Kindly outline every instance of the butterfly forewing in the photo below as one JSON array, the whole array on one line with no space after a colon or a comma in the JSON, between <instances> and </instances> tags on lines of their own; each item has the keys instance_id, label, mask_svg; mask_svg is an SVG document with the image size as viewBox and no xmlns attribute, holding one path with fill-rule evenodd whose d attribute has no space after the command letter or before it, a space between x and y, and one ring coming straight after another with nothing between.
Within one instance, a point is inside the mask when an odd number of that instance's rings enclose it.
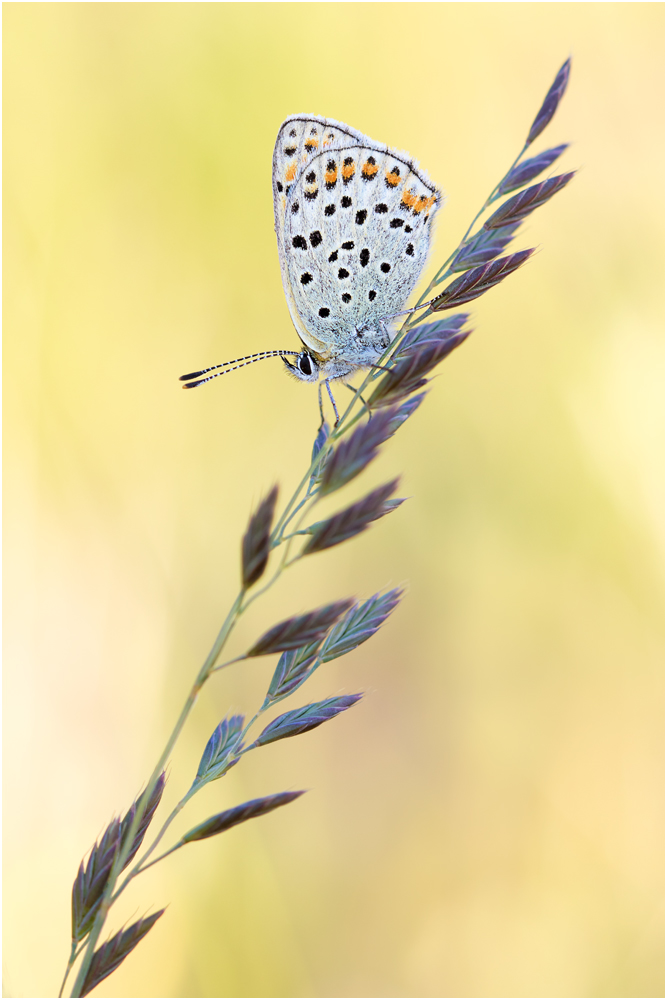
<instances>
[{"instance_id":1,"label":"butterfly forewing","mask_svg":"<svg viewBox=\"0 0 667 1000\"><path fill-rule=\"evenodd\" d=\"M284 250L284 244L287 200L303 170L316 153L328 148L340 147L359 141L361 134L340 123L311 115L295 115L289 117L280 128L274 149L272 174L275 224L283 286L292 319L300 336L306 332L299 318L290 284ZM325 349L325 344L308 343L315 350Z\"/></svg>"},{"instance_id":2,"label":"butterfly forewing","mask_svg":"<svg viewBox=\"0 0 667 1000\"><path fill-rule=\"evenodd\" d=\"M403 309L427 259L433 220L441 200L440 192L408 158L339 123L302 115L288 119L280 130L274 154L274 205L284 287L293 320L302 341L322 356L345 355L345 346L356 330Z\"/></svg>"},{"instance_id":3,"label":"butterfly forewing","mask_svg":"<svg viewBox=\"0 0 667 1000\"><path fill-rule=\"evenodd\" d=\"M362 134L343 124L323 118L307 115L295 115L287 119L280 128L274 149L273 162L273 185L276 232L280 236L284 223L286 201L293 186L303 168L315 154L331 147L341 148L364 139Z\"/></svg>"}]
</instances>

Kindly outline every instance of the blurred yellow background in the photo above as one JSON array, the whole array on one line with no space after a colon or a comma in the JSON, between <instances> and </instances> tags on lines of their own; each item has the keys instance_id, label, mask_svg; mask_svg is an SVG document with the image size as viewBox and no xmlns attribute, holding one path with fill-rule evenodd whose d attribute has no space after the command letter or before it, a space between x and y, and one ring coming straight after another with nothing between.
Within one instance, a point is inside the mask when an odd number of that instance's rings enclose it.
<instances>
[{"instance_id":1,"label":"blurred yellow background","mask_svg":"<svg viewBox=\"0 0 667 1000\"><path fill-rule=\"evenodd\" d=\"M80 860L115 811L125 810L149 773L238 586L239 542L251 508L275 480L287 498L306 466L318 421L315 390L285 378L279 361L266 361L192 393L179 390L179 374L258 350L298 346L283 296L275 244L270 176L274 136L286 115L307 111L336 118L415 156L449 196L437 227L433 267L445 258L516 153L558 68L571 53L574 73L560 111L534 150L571 140L561 168L582 167L573 184L530 218L518 246L539 245L534 261L472 307L475 335L441 367L426 402L346 499L400 472L408 503L361 538L301 564L243 620L230 649L236 653L280 617L341 597L406 583L406 600L375 640L323 669L284 709L335 693L367 691L362 705L316 732L261 750L192 803L178 831L246 798L299 787L311 791L288 808L183 851L138 880L113 925L169 903L165 917L97 996L662 997L662 541L663 4L435 4L17 3L4 5L5 741L5 996L55 996L69 948L69 893ZM171 807L189 785L207 737L228 709L253 711L264 694L274 657L226 670L202 696L171 765L165 803Z\"/></svg>"}]
</instances>

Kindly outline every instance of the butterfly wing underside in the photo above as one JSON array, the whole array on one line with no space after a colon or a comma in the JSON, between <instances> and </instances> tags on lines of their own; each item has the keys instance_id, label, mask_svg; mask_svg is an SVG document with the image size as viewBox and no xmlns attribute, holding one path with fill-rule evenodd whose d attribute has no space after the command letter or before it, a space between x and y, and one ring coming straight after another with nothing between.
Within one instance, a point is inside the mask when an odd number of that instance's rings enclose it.
<instances>
[{"instance_id":1,"label":"butterfly wing underside","mask_svg":"<svg viewBox=\"0 0 667 1000\"><path fill-rule=\"evenodd\" d=\"M279 131L273 158L273 183L275 223L283 283L290 313L301 341L322 358L345 356L345 346L356 329L376 326L379 320L402 310L428 258L433 221L442 200L441 194L409 157L374 141L344 124L309 115L288 117Z\"/></svg>"}]
</instances>

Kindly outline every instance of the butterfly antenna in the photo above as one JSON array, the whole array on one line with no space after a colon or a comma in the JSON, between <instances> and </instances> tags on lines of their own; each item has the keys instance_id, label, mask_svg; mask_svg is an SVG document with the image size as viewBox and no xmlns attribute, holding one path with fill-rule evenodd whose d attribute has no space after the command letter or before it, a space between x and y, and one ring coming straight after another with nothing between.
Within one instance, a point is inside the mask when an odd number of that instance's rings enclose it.
<instances>
[{"instance_id":1,"label":"butterfly antenna","mask_svg":"<svg viewBox=\"0 0 667 1000\"><path fill-rule=\"evenodd\" d=\"M409 309L382 317L385 320L401 317L400 316L408 315L426 308L439 297L437 296L432 299Z\"/></svg>"},{"instance_id":2,"label":"butterfly antenna","mask_svg":"<svg viewBox=\"0 0 667 1000\"><path fill-rule=\"evenodd\" d=\"M271 357L298 356L299 352L294 351L272 350L257 353L207 368L181 376L179 380L186 383L183 388L193 388L203 384L217 377L228 373L246 365ZM206 375L214 370L216 374ZM224 369L217 372L216 369Z\"/></svg>"}]
</instances>

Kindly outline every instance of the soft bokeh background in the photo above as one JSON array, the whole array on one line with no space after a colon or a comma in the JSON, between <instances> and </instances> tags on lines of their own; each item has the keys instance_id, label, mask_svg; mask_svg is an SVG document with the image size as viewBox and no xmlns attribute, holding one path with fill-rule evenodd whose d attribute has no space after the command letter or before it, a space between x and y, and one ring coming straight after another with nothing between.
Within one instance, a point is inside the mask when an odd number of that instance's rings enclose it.
<instances>
[{"instance_id":1,"label":"soft bokeh background","mask_svg":"<svg viewBox=\"0 0 667 1000\"><path fill-rule=\"evenodd\" d=\"M543 247L532 263L474 306L475 336L442 367L426 403L348 498L400 471L410 502L359 540L305 562L244 620L232 644L237 652L279 617L330 599L406 582L406 601L372 643L324 669L294 701L365 689L363 705L319 731L256 753L193 804L179 830L243 799L295 787L312 789L298 804L179 854L146 876L117 914L118 922L171 902L164 919L98 996L549 997L662 996L661 531L663 4L17 4L4 6L5 246L5 990L12 996L55 996L68 951L70 887L80 859L115 811L125 809L149 772L237 587L239 540L253 504L276 479L290 491L305 468L317 423L315 392L284 377L279 362L265 362L191 394L179 391L178 374L256 350L297 345L280 286L269 176L274 135L287 114L308 110L348 122L374 138L411 151L449 194L437 231L434 263L444 258L516 153L558 67L572 53L575 69L561 110L536 149L572 140L562 166L583 168L569 188L529 219L523 244ZM228 709L253 710L274 666L267 659L226 671L201 698L172 764L166 802L172 805L187 786L209 733Z\"/></svg>"}]
</instances>

